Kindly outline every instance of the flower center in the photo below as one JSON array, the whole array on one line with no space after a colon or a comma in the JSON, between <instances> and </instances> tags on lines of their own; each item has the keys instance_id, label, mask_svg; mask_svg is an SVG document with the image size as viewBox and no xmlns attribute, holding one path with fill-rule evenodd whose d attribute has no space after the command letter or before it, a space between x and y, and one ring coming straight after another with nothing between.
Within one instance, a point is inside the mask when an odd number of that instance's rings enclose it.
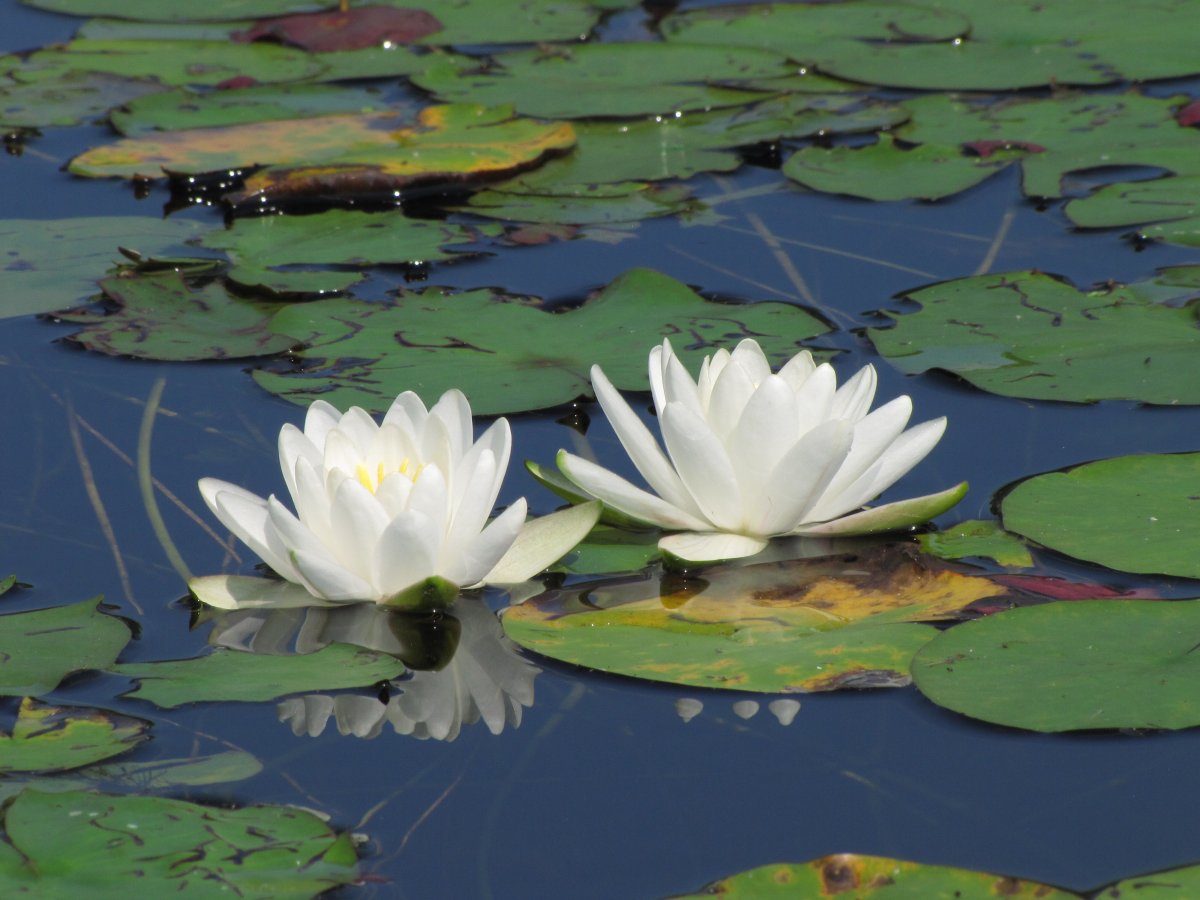
<instances>
[{"instance_id":1,"label":"flower center","mask_svg":"<svg viewBox=\"0 0 1200 900\"><path fill-rule=\"evenodd\" d=\"M386 477L397 474L402 475L414 483L424 468L424 464L415 463L410 459L405 457L397 468L391 471L386 470L384 463L380 462L373 472L365 463L359 463L356 468L356 475L359 482L371 492L375 493Z\"/></svg>"}]
</instances>

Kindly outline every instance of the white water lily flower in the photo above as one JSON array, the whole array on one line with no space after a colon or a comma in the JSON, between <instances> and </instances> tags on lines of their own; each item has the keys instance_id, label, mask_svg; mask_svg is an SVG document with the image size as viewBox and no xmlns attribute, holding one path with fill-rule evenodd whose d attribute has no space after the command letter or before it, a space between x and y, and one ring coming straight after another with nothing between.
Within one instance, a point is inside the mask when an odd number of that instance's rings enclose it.
<instances>
[{"instance_id":1,"label":"white water lily flower","mask_svg":"<svg viewBox=\"0 0 1200 900\"><path fill-rule=\"evenodd\" d=\"M296 514L272 495L265 500L235 485L208 477L198 483L206 503L220 520L286 581L221 575L194 579L188 585L201 601L220 608L281 607L372 601L390 606L418 606L429 600L449 600L462 587L527 580L571 549L593 526L599 507L577 513L569 509L526 523L526 501L522 498L489 523L510 456L511 436L508 421L499 418L476 442L469 403L461 392L451 389L430 409L411 391L398 396L379 425L360 407L341 414L327 402L315 401L308 410L303 431L287 423L279 435L280 464Z\"/></svg>"},{"instance_id":2,"label":"white water lily flower","mask_svg":"<svg viewBox=\"0 0 1200 900\"><path fill-rule=\"evenodd\" d=\"M942 492L859 511L925 457L941 437L947 421L942 417L905 430L912 411L911 399L904 395L868 413L876 388L876 371L868 364L839 389L831 365L816 365L808 351L801 351L774 374L757 341L744 339L731 353L722 349L703 361L698 381L692 379L666 340L650 352L649 380L666 452L597 366L591 372L594 392L631 460L654 493L648 492L592 462L560 450L557 463L565 477L583 492L635 520L677 533L661 538L659 548L684 560L705 561L749 556L763 549L772 536L793 535L839 536L871 533L922 522L952 507L966 491L966 482Z\"/></svg>"}]
</instances>

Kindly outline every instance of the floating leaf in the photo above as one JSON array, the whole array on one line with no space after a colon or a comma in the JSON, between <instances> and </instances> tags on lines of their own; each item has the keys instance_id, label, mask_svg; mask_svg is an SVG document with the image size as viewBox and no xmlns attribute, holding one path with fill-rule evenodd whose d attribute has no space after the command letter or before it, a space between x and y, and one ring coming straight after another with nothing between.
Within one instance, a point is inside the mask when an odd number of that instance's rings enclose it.
<instances>
[{"instance_id":1,"label":"floating leaf","mask_svg":"<svg viewBox=\"0 0 1200 900\"><path fill-rule=\"evenodd\" d=\"M647 348L669 335L688 334L691 341L678 354L693 367L716 346L730 346L743 337L755 336L775 365L793 356L801 340L823 332L825 326L804 311L783 303L723 304L704 300L684 285L651 270L637 269L625 274L579 308L550 314L526 299L477 290L451 296L434 287L421 292L401 292L392 303L368 303L347 299L319 300L282 309L272 320L271 329L300 338L306 347L294 354L306 367L293 372L255 371L254 378L266 389L296 403L307 404L318 396L343 409L352 405L384 411L401 390L414 390L430 403L451 387L463 389L477 413L486 415L553 407L590 393L588 374L591 364L600 364L618 389L648 390L644 355L629 352L630 345Z\"/></svg>"},{"instance_id":2,"label":"floating leaf","mask_svg":"<svg viewBox=\"0 0 1200 900\"><path fill-rule=\"evenodd\" d=\"M864 147L804 148L791 155L783 164L783 174L809 188L829 193L843 194L875 200L897 200L915 198L931 200L951 196L979 183L1009 164L1017 154L1011 150L983 157L966 155L957 147L924 144L910 148L899 146L892 135L884 135L877 143Z\"/></svg>"},{"instance_id":3,"label":"floating leaf","mask_svg":"<svg viewBox=\"0 0 1200 900\"><path fill-rule=\"evenodd\" d=\"M629 572L641 569L660 557L656 542L659 536L657 532L632 531L600 525L596 527L583 542L578 545L556 565L551 567L552 571L564 571L576 574L595 574Z\"/></svg>"},{"instance_id":4,"label":"floating leaf","mask_svg":"<svg viewBox=\"0 0 1200 900\"><path fill-rule=\"evenodd\" d=\"M960 559L970 557L980 557L992 559L1001 565L1013 567L1032 567L1033 560L1025 544L1016 536L1006 531L993 521L968 520L943 531L918 535L918 541L926 552L943 559Z\"/></svg>"},{"instance_id":5,"label":"floating leaf","mask_svg":"<svg viewBox=\"0 0 1200 900\"><path fill-rule=\"evenodd\" d=\"M506 221L576 225L606 224L628 222L698 210L701 206L693 200L688 189L678 185L664 187L642 183L625 183L618 185L579 187L576 194L538 194L536 188L532 191L510 191L502 187L478 192L472 196L463 211Z\"/></svg>"},{"instance_id":6,"label":"floating leaf","mask_svg":"<svg viewBox=\"0 0 1200 900\"><path fill-rule=\"evenodd\" d=\"M236 41L247 42L268 38L313 52L354 50L393 44L409 44L442 30L441 22L430 13L420 9L375 5L368 5L326 12L300 13L261 20L245 32L236 32L233 36Z\"/></svg>"},{"instance_id":7,"label":"floating leaf","mask_svg":"<svg viewBox=\"0 0 1200 900\"><path fill-rule=\"evenodd\" d=\"M1196 175L1166 177L1147 181L1119 183L1106 185L1087 197L1071 200L1065 207L1066 214L1073 223L1083 228L1103 228L1169 220L1191 220L1193 228L1195 219L1200 216L1200 174ZM1200 142L1191 152L1200 151Z\"/></svg>"},{"instance_id":8,"label":"floating leaf","mask_svg":"<svg viewBox=\"0 0 1200 900\"><path fill-rule=\"evenodd\" d=\"M1200 578L1200 555L1196 551L1200 523L1200 453L1169 455L1136 455L1103 460L1059 472L1036 476L1018 484L1002 501L1001 511L1005 527L1061 553L1123 571Z\"/></svg>"},{"instance_id":9,"label":"floating leaf","mask_svg":"<svg viewBox=\"0 0 1200 900\"><path fill-rule=\"evenodd\" d=\"M148 738L149 722L104 710L74 707L60 707L43 704L31 698L24 698L11 734L0 733L0 773L43 772L76 769L125 752Z\"/></svg>"},{"instance_id":10,"label":"floating leaf","mask_svg":"<svg viewBox=\"0 0 1200 900\"><path fill-rule=\"evenodd\" d=\"M285 352L297 342L286 335L267 330L268 321L281 305L241 299L232 295L217 281L196 289L190 288L179 271L172 270L157 272L137 272L100 282L106 298L118 307L109 313L82 311L62 312L57 317L63 321L86 325L84 329L69 335L70 339L90 350L111 355L173 361L244 358Z\"/></svg>"},{"instance_id":11,"label":"floating leaf","mask_svg":"<svg viewBox=\"0 0 1200 900\"><path fill-rule=\"evenodd\" d=\"M103 795L89 792L47 793L27 789L6 808L3 822L9 852L0 857L0 892L5 896L34 896L48 898L142 896L167 897L211 897L220 894L245 897L313 897L357 879L357 858L349 834L336 835L317 815L295 808L260 806L237 809L214 808L165 798Z\"/></svg>"},{"instance_id":12,"label":"floating leaf","mask_svg":"<svg viewBox=\"0 0 1200 900\"><path fill-rule=\"evenodd\" d=\"M941 633L918 653L911 668L915 685L934 703L983 721L1042 732L1118 728L1180 729L1200 725L1200 654L1194 653L1200 631L1200 600L1127 603L1119 600L1085 600L1009 610L957 626Z\"/></svg>"},{"instance_id":13,"label":"floating leaf","mask_svg":"<svg viewBox=\"0 0 1200 900\"><path fill-rule=\"evenodd\" d=\"M75 125L105 115L110 108L146 95L162 91L164 87L155 80L70 71L57 78L40 80L30 83L14 82L0 85L0 126L9 129Z\"/></svg>"},{"instance_id":14,"label":"floating leaf","mask_svg":"<svg viewBox=\"0 0 1200 900\"><path fill-rule=\"evenodd\" d=\"M323 67L317 58L300 50L267 44L238 44L220 41L79 40L36 51L22 61L14 56L0 57L0 70L17 71L22 80L60 79L68 72L81 71L106 73L134 78L153 78L165 85L216 85L234 78L248 78L261 83L295 81L318 75Z\"/></svg>"},{"instance_id":15,"label":"floating leaf","mask_svg":"<svg viewBox=\"0 0 1200 900\"><path fill-rule=\"evenodd\" d=\"M1123 0L1058 0L1050 5L1037 0L1017 0L999 6L987 0L945 0L933 8L917 4L850 1L830 4L755 4L691 10L670 15L660 25L668 40L752 46L777 49L828 74L863 83L922 89L994 90L1064 84L1099 84L1186 76L1200 71L1192 40L1194 8L1188 0L1166 0L1145 7L1145 15L1131 14L1131 5Z\"/></svg>"},{"instance_id":16,"label":"floating leaf","mask_svg":"<svg viewBox=\"0 0 1200 900\"><path fill-rule=\"evenodd\" d=\"M219 649L204 657L160 662L122 664L111 667L110 672L139 680L139 686L129 694L167 709L191 702L235 701L250 702L270 700L287 694L365 686L397 677L405 671L404 665L393 657L345 644L333 644L315 653L296 656L268 656Z\"/></svg>"},{"instance_id":17,"label":"floating leaf","mask_svg":"<svg viewBox=\"0 0 1200 900\"><path fill-rule=\"evenodd\" d=\"M982 577L966 575L914 559L902 550L886 547L870 554L733 567L723 566L702 570L696 578L666 575L580 584L547 593L506 611L503 621L507 635L527 649L556 659L604 671L679 684L768 692L899 686L907 683L907 665L912 653L935 633L927 626L904 623L954 617L971 602L1006 593L1006 589Z\"/></svg>"},{"instance_id":18,"label":"floating leaf","mask_svg":"<svg viewBox=\"0 0 1200 900\"><path fill-rule=\"evenodd\" d=\"M204 228L196 221L180 219L162 220L151 217L102 216L43 220L11 219L0 222L0 239L5 247L0 256L4 262L0 272L0 318L50 312L71 306L95 293L97 282L119 261L128 262L117 250L122 245L148 256L183 250L182 243Z\"/></svg>"},{"instance_id":19,"label":"floating leaf","mask_svg":"<svg viewBox=\"0 0 1200 900\"><path fill-rule=\"evenodd\" d=\"M1200 403L1200 381L1188 377L1200 346L1195 308L1185 303L1200 292L1200 267L1182 266L1164 270L1153 280L1083 292L1058 278L1038 272L1020 272L955 279L909 293L905 296L921 305L919 312L893 316L896 325L888 329L870 329L869 336L879 351L905 373L917 373L935 369L951 371L979 388L1006 396L1081 402L1120 398L1156 404Z\"/></svg>"},{"instance_id":20,"label":"floating leaf","mask_svg":"<svg viewBox=\"0 0 1200 900\"><path fill-rule=\"evenodd\" d=\"M1139 876L1121 881L1095 895L1096 900L1116 900L1121 897L1125 900L1185 900L1188 896L1200 892L1200 866L1188 866Z\"/></svg>"},{"instance_id":21,"label":"floating leaf","mask_svg":"<svg viewBox=\"0 0 1200 900\"><path fill-rule=\"evenodd\" d=\"M667 45L650 43L554 45L496 54L487 68L470 59L439 59L411 80L444 101L495 104L511 103L520 113L551 118L584 118L606 116L674 115L684 112L742 105L764 98L762 93L723 87L758 78L786 76L794 69L783 55L767 51L729 47Z\"/></svg>"},{"instance_id":22,"label":"floating leaf","mask_svg":"<svg viewBox=\"0 0 1200 900\"><path fill-rule=\"evenodd\" d=\"M679 895L672 900L699 900L703 897L719 896L728 900L757 900L764 898L830 897L843 894L856 900L918 898L1003 897L1015 900L1066 900L1079 896L1037 883L962 869L854 854L836 854L801 864L775 864L758 867L717 881L695 894Z\"/></svg>"},{"instance_id":23,"label":"floating leaf","mask_svg":"<svg viewBox=\"0 0 1200 900\"><path fill-rule=\"evenodd\" d=\"M208 232L197 242L204 247L226 251L236 264L228 277L242 285L258 285L278 290L280 282L286 280L288 291L296 292L311 279L316 291L329 288L319 280L332 274L347 287L362 276L357 272L343 273L296 271L283 273L269 270L288 265L318 265L363 266L428 262L452 259L463 254L448 248L477 241L483 233L494 237L500 229L485 227L478 232L445 222L409 218L399 211L371 212L332 210L318 214L299 216L271 216L236 220L230 229Z\"/></svg>"},{"instance_id":24,"label":"floating leaf","mask_svg":"<svg viewBox=\"0 0 1200 900\"><path fill-rule=\"evenodd\" d=\"M0 616L0 696L34 696L52 691L69 673L92 669L104 669L111 665L130 638L129 627L122 621L99 611L100 596L76 604L46 609Z\"/></svg>"},{"instance_id":25,"label":"floating leaf","mask_svg":"<svg viewBox=\"0 0 1200 900\"><path fill-rule=\"evenodd\" d=\"M295 119L328 115L380 111L395 104L385 103L379 92L366 89L305 84L301 85L271 85L199 93L184 89L171 90L133 100L110 114L111 123L125 136L142 135L152 131L220 127L285 119Z\"/></svg>"}]
</instances>

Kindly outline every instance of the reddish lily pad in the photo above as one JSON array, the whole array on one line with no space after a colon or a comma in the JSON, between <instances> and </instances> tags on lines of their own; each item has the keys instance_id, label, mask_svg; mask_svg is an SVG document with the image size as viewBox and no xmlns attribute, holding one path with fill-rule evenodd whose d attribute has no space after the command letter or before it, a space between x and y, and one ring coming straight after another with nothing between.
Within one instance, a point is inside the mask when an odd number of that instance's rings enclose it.
<instances>
[{"instance_id":1,"label":"reddish lily pad","mask_svg":"<svg viewBox=\"0 0 1200 900\"><path fill-rule=\"evenodd\" d=\"M375 5L355 7L342 11L303 13L263 19L248 30L232 34L235 41L247 42L269 38L313 52L352 50L394 44L409 44L442 30L442 23L426 10Z\"/></svg>"}]
</instances>

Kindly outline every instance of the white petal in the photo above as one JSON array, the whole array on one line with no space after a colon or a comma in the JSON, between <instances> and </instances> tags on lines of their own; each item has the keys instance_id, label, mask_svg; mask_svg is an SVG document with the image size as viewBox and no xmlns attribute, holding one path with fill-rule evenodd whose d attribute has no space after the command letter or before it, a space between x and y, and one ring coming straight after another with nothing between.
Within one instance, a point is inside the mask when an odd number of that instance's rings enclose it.
<instances>
[{"instance_id":1,"label":"white petal","mask_svg":"<svg viewBox=\"0 0 1200 900\"><path fill-rule=\"evenodd\" d=\"M827 495L832 498L843 492L859 478L893 443L904 431L913 409L909 396L903 395L873 411L854 426L851 449L837 475L827 489Z\"/></svg>"},{"instance_id":2,"label":"white petal","mask_svg":"<svg viewBox=\"0 0 1200 900\"><path fill-rule=\"evenodd\" d=\"M768 545L767 539L738 534L714 532L704 533L685 532L664 536L658 543L659 549L683 560L698 562L706 562L742 558L759 552Z\"/></svg>"},{"instance_id":3,"label":"white petal","mask_svg":"<svg viewBox=\"0 0 1200 900\"><path fill-rule=\"evenodd\" d=\"M358 468L363 462L363 457L351 436L339 429L334 429L328 433L325 441L322 464L326 470L338 470L348 475L356 477Z\"/></svg>"},{"instance_id":4,"label":"white petal","mask_svg":"<svg viewBox=\"0 0 1200 900\"><path fill-rule=\"evenodd\" d=\"M726 440L730 460L745 496L756 495L779 461L796 443L800 436L800 426L793 392L785 380L775 375L768 375L747 402L735 427Z\"/></svg>"},{"instance_id":5,"label":"white petal","mask_svg":"<svg viewBox=\"0 0 1200 900\"><path fill-rule=\"evenodd\" d=\"M816 365L810 351L802 350L796 354L776 373L791 385L794 391L799 391L816 369Z\"/></svg>"},{"instance_id":6,"label":"white petal","mask_svg":"<svg viewBox=\"0 0 1200 900\"><path fill-rule=\"evenodd\" d=\"M729 441L729 434L734 430L756 387L743 367L735 365L728 365L717 375L707 409L706 419L720 440Z\"/></svg>"},{"instance_id":7,"label":"white petal","mask_svg":"<svg viewBox=\"0 0 1200 900\"><path fill-rule=\"evenodd\" d=\"M672 403L679 403L690 409L698 418L704 416L696 384L680 360L672 354L665 362L663 377L663 386L666 403L661 413Z\"/></svg>"},{"instance_id":8,"label":"white petal","mask_svg":"<svg viewBox=\"0 0 1200 900\"><path fill-rule=\"evenodd\" d=\"M351 407L343 416L336 429L351 440L354 446L357 454L360 458L365 457L374 450L379 427L369 413L358 407Z\"/></svg>"},{"instance_id":9,"label":"white petal","mask_svg":"<svg viewBox=\"0 0 1200 900\"><path fill-rule=\"evenodd\" d=\"M311 531L272 495L267 502L268 521L264 530L272 556L286 560L291 564L285 577L289 580L297 581L313 592L327 597L316 585L307 581L302 571L294 567L294 551L301 550L309 557L323 559L329 567L345 569L344 563L334 555L334 548L327 545L311 532Z\"/></svg>"},{"instance_id":10,"label":"white petal","mask_svg":"<svg viewBox=\"0 0 1200 900\"><path fill-rule=\"evenodd\" d=\"M412 509L392 521L381 537L375 552L375 581L380 587L381 595L378 599L390 598L417 583L436 574L436 563L443 533L433 528L428 516Z\"/></svg>"},{"instance_id":11,"label":"white petal","mask_svg":"<svg viewBox=\"0 0 1200 900\"><path fill-rule=\"evenodd\" d=\"M790 531L801 522L809 520L808 511L821 498L829 483L836 475L851 446L852 432L849 421L835 420L814 428L783 457L764 482L763 493L756 498L748 513L747 530L761 535L773 535Z\"/></svg>"},{"instance_id":12,"label":"white petal","mask_svg":"<svg viewBox=\"0 0 1200 900\"><path fill-rule=\"evenodd\" d=\"M524 498L520 498L478 534L451 559L441 574L450 582L461 585L475 585L483 581L485 577L511 548L521 530L526 518L527 506Z\"/></svg>"},{"instance_id":13,"label":"white petal","mask_svg":"<svg viewBox=\"0 0 1200 900\"><path fill-rule=\"evenodd\" d=\"M456 486L463 485L462 499L452 511L452 517L439 557L438 570L443 572L450 563L451 558L465 547L482 531L495 503L495 493L493 488L497 481L494 455L486 450L471 473L469 482L459 481Z\"/></svg>"},{"instance_id":14,"label":"white petal","mask_svg":"<svg viewBox=\"0 0 1200 900\"><path fill-rule=\"evenodd\" d=\"M591 372L593 390L605 414L634 465L653 491L670 503L699 516L699 509L683 484L674 468L649 430L616 390L598 366L593 366Z\"/></svg>"},{"instance_id":15,"label":"white petal","mask_svg":"<svg viewBox=\"0 0 1200 900\"><path fill-rule=\"evenodd\" d=\"M410 391L406 391L397 396L384 417L383 424L393 424L414 435L419 434L424 428L428 413L424 404L418 395Z\"/></svg>"},{"instance_id":16,"label":"white petal","mask_svg":"<svg viewBox=\"0 0 1200 900\"><path fill-rule=\"evenodd\" d=\"M451 503L456 507L463 502L467 485L473 482L473 473L484 452L491 452L493 459L491 469L493 473L493 482L488 491L487 505L489 510L494 506L509 464L511 451L511 430L507 419L501 418L495 421L466 452L459 462L450 479L453 491Z\"/></svg>"},{"instance_id":17,"label":"white petal","mask_svg":"<svg viewBox=\"0 0 1200 900\"><path fill-rule=\"evenodd\" d=\"M285 579L296 580L295 572L287 556L273 550L267 532L268 513L266 500L237 486L211 478L206 478L199 481L200 491L208 506L221 522L266 563Z\"/></svg>"},{"instance_id":18,"label":"white petal","mask_svg":"<svg viewBox=\"0 0 1200 900\"><path fill-rule=\"evenodd\" d=\"M422 513L429 519L431 527L437 530L440 535L444 535L449 525L449 489L442 471L437 465L427 463L415 480L408 501L408 510Z\"/></svg>"},{"instance_id":19,"label":"white petal","mask_svg":"<svg viewBox=\"0 0 1200 900\"><path fill-rule=\"evenodd\" d=\"M770 364L758 343L752 339L743 339L732 352L730 362L739 367L746 373L752 383L756 385L760 384L771 372Z\"/></svg>"},{"instance_id":20,"label":"white petal","mask_svg":"<svg viewBox=\"0 0 1200 900\"><path fill-rule=\"evenodd\" d=\"M213 607L226 610L247 609L282 609L315 606L329 606L329 602L310 593L300 585L290 582L258 577L219 575L194 578L188 582L189 589L202 602Z\"/></svg>"},{"instance_id":21,"label":"white petal","mask_svg":"<svg viewBox=\"0 0 1200 900\"><path fill-rule=\"evenodd\" d=\"M299 459L296 465L296 481L293 499L298 517L318 539L324 542L332 539L332 531L330 525L330 501L319 465L315 466L306 459Z\"/></svg>"},{"instance_id":22,"label":"white petal","mask_svg":"<svg viewBox=\"0 0 1200 900\"><path fill-rule=\"evenodd\" d=\"M486 583L514 583L527 580L554 563L571 550L586 537L598 520L602 504L593 502L568 507L545 516L527 521L512 545L499 562L483 579Z\"/></svg>"},{"instance_id":23,"label":"white petal","mask_svg":"<svg viewBox=\"0 0 1200 900\"><path fill-rule=\"evenodd\" d=\"M794 533L815 536L849 536L878 533L922 523L941 514L956 504L966 493L968 486L965 481L953 487L937 493L899 501L868 509L821 524L803 526Z\"/></svg>"},{"instance_id":24,"label":"white petal","mask_svg":"<svg viewBox=\"0 0 1200 900\"><path fill-rule=\"evenodd\" d=\"M471 445L473 438L473 421L470 406L464 394L456 389L446 391L430 411L430 415L438 417L444 423L452 451L452 460L457 462Z\"/></svg>"},{"instance_id":25,"label":"white petal","mask_svg":"<svg viewBox=\"0 0 1200 900\"><path fill-rule=\"evenodd\" d=\"M590 495L597 498L607 505L641 522L671 529L711 529L711 524L637 487L614 473L578 456L560 450L557 456L557 464L564 475Z\"/></svg>"},{"instance_id":26,"label":"white petal","mask_svg":"<svg viewBox=\"0 0 1200 900\"><path fill-rule=\"evenodd\" d=\"M836 375L832 367L827 364L822 364L816 368L806 381L803 388L796 395L801 434L829 419L834 396L836 391Z\"/></svg>"},{"instance_id":27,"label":"white petal","mask_svg":"<svg viewBox=\"0 0 1200 900\"><path fill-rule=\"evenodd\" d=\"M664 380L665 361L673 355L673 350L668 339L664 339L662 344L651 349L648 362L648 378L656 413L660 414L666 402L663 380ZM593 378L595 371L600 367L596 366L593 370Z\"/></svg>"},{"instance_id":28,"label":"white petal","mask_svg":"<svg viewBox=\"0 0 1200 900\"><path fill-rule=\"evenodd\" d=\"M695 500L703 514L718 530L735 530L742 522L742 499L737 479L725 449L701 416L692 409L679 402L671 401L664 410L661 421L661 427L668 452L682 481Z\"/></svg>"},{"instance_id":29,"label":"white petal","mask_svg":"<svg viewBox=\"0 0 1200 900\"><path fill-rule=\"evenodd\" d=\"M310 405L306 413L304 428L304 434L318 451L323 451L324 444L328 433L337 426L341 418L341 413L328 402L321 400L316 400Z\"/></svg>"},{"instance_id":30,"label":"white petal","mask_svg":"<svg viewBox=\"0 0 1200 900\"><path fill-rule=\"evenodd\" d=\"M288 423L281 428L278 441L278 450L281 468L289 493L294 503L298 504L295 476L296 466L300 460L305 460L311 465L319 467L322 463L322 452L307 436L292 424ZM322 434L322 446L324 441L324 434Z\"/></svg>"},{"instance_id":31,"label":"white petal","mask_svg":"<svg viewBox=\"0 0 1200 900\"><path fill-rule=\"evenodd\" d=\"M376 490L375 498L389 519L394 519L408 507L408 502L414 483L406 476L397 474L391 477L386 477Z\"/></svg>"},{"instance_id":32,"label":"white petal","mask_svg":"<svg viewBox=\"0 0 1200 900\"><path fill-rule=\"evenodd\" d=\"M331 536L337 543L327 545L339 562L348 569L367 580L371 579L374 569L373 557L380 537L389 524L389 518L372 493L355 480L345 479L335 496L330 515Z\"/></svg>"},{"instance_id":33,"label":"white petal","mask_svg":"<svg viewBox=\"0 0 1200 900\"><path fill-rule=\"evenodd\" d=\"M422 464L436 466L445 475L452 475L458 462L453 453L452 441L445 422L441 418L430 415L426 420L424 428L420 434L418 444L418 458Z\"/></svg>"},{"instance_id":34,"label":"white petal","mask_svg":"<svg viewBox=\"0 0 1200 900\"><path fill-rule=\"evenodd\" d=\"M810 519L816 521L835 518L859 507L873 499L893 484L923 459L939 441L946 427L946 418L942 418L922 423L901 434L870 468L853 483L837 495L823 496L812 511Z\"/></svg>"},{"instance_id":35,"label":"white petal","mask_svg":"<svg viewBox=\"0 0 1200 900\"><path fill-rule=\"evenodd\" d=\"M877 384L877 374L873 366L867 365L861 369L836 392L829 415L834 418L846 418L856 423L866 415L874 398Z\"/></svg>"},{"instance_id":36,"label":"white petal","mask_svg":"<svg viewBox=\"0 0 1200 900\"><path fill-rule=\"evenodd\" d=\"M331 562L326 554L315 554L299 549L292 549L291 558L294 567L304 580L309 583L319 596L334 602L358 602L376 599L372 586L366 581L342 567Z\"/></svg>"}]
</instances>

